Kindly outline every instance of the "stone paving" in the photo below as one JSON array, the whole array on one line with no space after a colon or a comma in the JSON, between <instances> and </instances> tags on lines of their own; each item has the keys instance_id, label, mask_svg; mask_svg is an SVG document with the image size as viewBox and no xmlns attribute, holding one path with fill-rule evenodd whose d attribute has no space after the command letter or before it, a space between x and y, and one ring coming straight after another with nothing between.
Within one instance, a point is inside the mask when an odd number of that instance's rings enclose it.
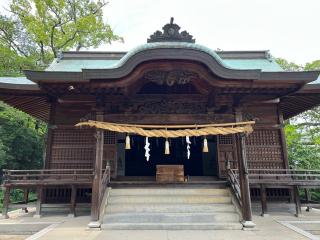
<instances>
[{"instance_id":1,"label":"stone paving","mask_svg":"<svg viewBox=\"0 0 320 240\"><path fill-rule=\"evenodd\" d=\"M49 215L38 219L32 218L32 211L28 214L21 214L11 215L11 219L0 220L0 225L5 224L9 227L14 227L15 224L39 224L48 223L48 227L39 232L35 235L29 236L22 235L10 236L5 236L1 235L0 239L10 239L45 240L94 240L103 240L107 239L114 240L125 240L130 239L149 240L187 240L191 239L212 240L232 239L241 240L257 240L261 239L266 240L283 240L310 239L291 229L280 223L282 221L290 222L303 221L311 221L315 222L320 221L320 211L314 210L310 212L303 211L303 216L298 218L294 217L293 213L287 212L273 212L267 217L261 217L255 212L253 221L257 224L256 229L251 231L233 230L208 230L202 231L190 230L167 231L163 230L154 231L150 230L141 231L135 230L128 231L120 230L106 230L104 231L90 230L86 227L89 220L89 216L81 216L74 218L69 218L61 215L59 216ZM307 226L305 223L300 226ZM295 223L296 226L300 225Z\"/></svg>"}]
</instances>

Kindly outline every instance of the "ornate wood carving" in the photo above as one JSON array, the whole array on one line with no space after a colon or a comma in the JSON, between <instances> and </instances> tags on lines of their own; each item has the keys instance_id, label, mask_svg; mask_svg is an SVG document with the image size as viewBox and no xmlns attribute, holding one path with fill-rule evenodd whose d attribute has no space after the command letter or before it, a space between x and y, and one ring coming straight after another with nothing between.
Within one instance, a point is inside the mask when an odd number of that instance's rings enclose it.
<instances>
[{"instance_id":1,"label":"ornate wood carving","mask_svg":"<svg viewBox=\"0 0 320 240\"><path fill-rule=\"evenodd\" d=\"M153 70L155 71L150 71L144 74L144 78L152 82L156 83L160 85L164 85L165 84L169 86L172 86L176 84L181 85L186 84L190 82L194 79L199 79L199 75L197 73L189 71L179 70L167 71Z\"/></svg>"},{"instance_id":2,"label":"ornate wood carving","mask_svg":"<svg viewBox=\"0 0 320 240\"><path fill-rule=\"evenodd\" d=\"M159 31L157 31L153 34L149 36L151 37L147 40L148 43L153 42L173 42L171 41L178 42L186 42L195 43L195 40L192 35L191 35L186 31L179 32L180 28L181 27L174 23L173 24L174 18L172 17L169 24L164 25L163 30L163 32Z\"/></svg>"},{"instance_id":3,"label":"ornate wood carving","mask_svg":"<svg viewBox=\"0 0 320 240\"><path fill-rule=\"evenodd\" d=\"M195 113L193 114L200 113L205 113L206 111L206 107L204 103L202 102L183 102L166 99L161 99L163 100L156 100L148 101L140 103L136 103L127 109L126 113L132 113L153 114L178 114Z\"/></svg>"}]
</instances>

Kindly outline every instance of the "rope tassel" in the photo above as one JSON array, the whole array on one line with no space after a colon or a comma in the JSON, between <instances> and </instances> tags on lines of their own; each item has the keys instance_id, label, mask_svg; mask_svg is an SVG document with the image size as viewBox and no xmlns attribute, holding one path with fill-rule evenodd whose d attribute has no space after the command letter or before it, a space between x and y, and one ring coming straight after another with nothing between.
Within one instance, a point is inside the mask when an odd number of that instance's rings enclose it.
<instances>
[{"instance_id":1,"label":"rope tassel","mask_svg":"<svg viewBox=\"0 0 320 240\"><path fill-rule=\"evenodd\" d=\"M165 154L168 155L170 154L170 148L168 139L166 139L165 144Z\"/></svg>"}]
</instances>

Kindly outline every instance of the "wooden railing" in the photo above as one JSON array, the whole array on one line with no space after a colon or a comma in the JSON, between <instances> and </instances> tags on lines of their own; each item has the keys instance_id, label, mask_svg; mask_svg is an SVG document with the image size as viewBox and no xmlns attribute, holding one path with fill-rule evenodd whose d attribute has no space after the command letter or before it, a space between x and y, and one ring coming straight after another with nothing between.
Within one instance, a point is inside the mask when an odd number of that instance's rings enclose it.
<instances>
[{"instance_id":1,"label":"wooden railing","mask_svg":"<svg viewBox=\"0 0 320 240\"><path fill-rule=\"evenodd\" d=\"M242 206L241 195L240 186L238 176L236 172L232 169L227 169L227 177L234 194L237 200L240 207Z\"/></svg>"},{"instance_id":2,"label":"wooden railing","mask_svg":"<svg viewBox=\"0 0 320 240\"><path fill-rule=\"evenodd\" d=\"M305 186L303 185L310 186L320 186L320 170L307 170L285 169L248 169L248 174L250 182L250 185L260 184L281 185L294 185ZM238 173L238 169L228 169L228 175L231 174L238 179L239 175Z\"/></svg>"},{"instance_id":3,"label":"wooden railing","mask_svg":"<svg viewBox=\"0 0 320 240\"><path fill-rule=\"evenodd\" d=\"M107 191L108 186L110 182L110 178L111 176L110 172L110 168L111 167L107 166L106 167L104 170L101 178L99 196L99 206L98 204L99 212L99 219L100 221L104 213L105 204L107 199L107 195L105 194L109 194L105 191Z\"/></svg>"},{"instance_id":4,"label":"wooden railing","mask_svg":"<svg viewBox=\"0 0 320 240\"><path fill-rule=\"evenodd\" d=\"M104 198L108 185L110 182L110 167L108 166L107 165L102 175L100 186L99 199L99 212L101 212L101 208L105 208L104 207L102 204L104 203Z\"/></svg>"},{"instance_id":5,"label":"wooden railing","mask_svg":"<svg viewBox=\"0 0 320 240\"><path fill-rule=\"evenodd\" d=\"M320 170L307 170L285 169L249 169L249 175L250 185L258 184L275 185L280 186L278 185L293 186L320 186Z\"/></svg>"},{"instance_id":6,"label":"wooden railing","mask_svg":"<svg viewBox=\"0 0 320 240\"><path fill-rule=\"evenodd\" d=\"M14 186L35 186L42 185L40 186L49 185L77 184L91 184L93 177L93 169L44 169L42 170L3 170L3 186L7 187Z\"/></svg>"},{"instance_id":7,"label":"wooden railing","mask_svg":"<svg viewBox=\"0 0 320 240\"><path fill-rule=\"evenodd\" d=\"M301 214L301 205L299 195L299 189L305 189L306 193L306 197L308 194L308 188L320 188L320 170L286 169L248 169L249 184L251 188L260 188L260 196L262 207L262 214L265 214L267 211L267 199L266 188L286 188L291 190L293 194L294 201L296 206L296 214L297 216ZM241 197L239 179L239 173L238 169L227 169L228 182L229 181L233 191L238 200L241 206ZM311 200L307 197L307 204Z\"/></svg>"}]
</instances>

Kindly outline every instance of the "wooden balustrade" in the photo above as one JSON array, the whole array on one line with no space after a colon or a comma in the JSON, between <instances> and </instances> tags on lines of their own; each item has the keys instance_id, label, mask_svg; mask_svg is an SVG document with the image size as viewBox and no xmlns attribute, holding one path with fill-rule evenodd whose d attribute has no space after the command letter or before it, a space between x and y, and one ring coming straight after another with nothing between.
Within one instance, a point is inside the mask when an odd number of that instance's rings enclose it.
<instances>
[{"instance_id":1,"label":"wooden balustrade","mask_svg":"<svg viewBox=\"0 0 320 240\"><path fill-rule=\"evenodd\" d=\"M289 169L248 169L248 173L250 188L260 188L260 195L262 210L262 215L265 215L267 212L267 201L266 188L284 188L291 189L293 193L293 199L295 203L296 207L296 214L297 216L301 214L301 204L299 196L299 189L320 188L320 170ZM234 193L238 200L240 205L240 207L242 203L240 190L239 177L239 169L228 169L228 180ZM307 204L310 202L309 195L307 198ZM307 206L309 210L311 206ZM316 206L316 203L311 205Z\"/></svg>"},{"instance_id":2,"label":"wooden balustrade","mask_svg":"<svg viewBox=\"0 0 320 240\"><path fill-rule=\"evenodd\" d=\"M237 200L240 207L242 206L241 196L240 185L238 178L235 173L232 169L227 169L227 177L234 194Z\"/></svg>"},{"instance_id":3,"label":"wooden balustrade","mask_svg":"<svg viewBox=\"0 0 320 240\"><path fill-rule=\"evenodd\" d=\"M3 187L14 187L33 186L56 185L81 184L91 184L93 176L93 169L54 169L32 170L6 170L6 168L3 172Z\"/></svg>"},{"instance_id":4,"label":"wooden balustrade","mask_svg":"<svg viewBox=\"0 0 320 240\"><path fill-rule=\"evenodd\" d=\"M8 218L8 211L10 203L10 191L13 189L24 189L25 193L24 207L27 212L28 194L29 190L32 189L36 190L37 194L36 212L36 216L40 217L41 213L41 208L44 188L45 189L48 187L62 187L71 188L70 205L70 214L75 216L76 198L77 189L80 187L91 187L93 180L93 169L53 169L31 170L8 170L4 169L3 172L3 181L2 186L4 190L4 196L3 209L2 214L4 218Z\"/></svg>"}]
</instances>

